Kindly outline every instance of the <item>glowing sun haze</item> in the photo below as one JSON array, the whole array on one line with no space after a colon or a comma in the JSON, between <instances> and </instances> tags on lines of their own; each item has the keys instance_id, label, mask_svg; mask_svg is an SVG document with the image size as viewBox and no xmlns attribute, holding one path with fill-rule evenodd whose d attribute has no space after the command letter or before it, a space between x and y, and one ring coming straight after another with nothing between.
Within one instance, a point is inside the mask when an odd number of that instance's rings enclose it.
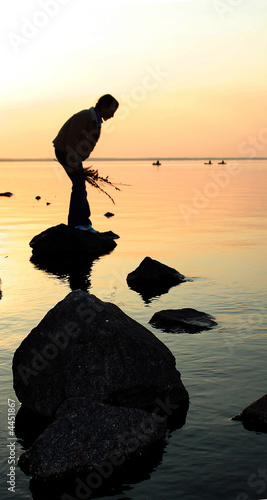
<instances>
[{"instance_id":1,"label":"glowing sun haze","mask_svg":"<svg viewBox=\"0 0 267 500\"><path fill-rule=\"evenodd\" d=\"M120 106L114 118L103 125L102 136L91 157L266 157L267 133L265 102L267 82L266 48L267 44L266 20L267 8L265 0L235 0L131 1L46 0L28 1L11 0L3 6L1 20L2 45L1 112L1 158L53 158L52 141L65 120L79 110L91 107L103 93L111 93L119 100Z\"/></svg>"}]
</instances>

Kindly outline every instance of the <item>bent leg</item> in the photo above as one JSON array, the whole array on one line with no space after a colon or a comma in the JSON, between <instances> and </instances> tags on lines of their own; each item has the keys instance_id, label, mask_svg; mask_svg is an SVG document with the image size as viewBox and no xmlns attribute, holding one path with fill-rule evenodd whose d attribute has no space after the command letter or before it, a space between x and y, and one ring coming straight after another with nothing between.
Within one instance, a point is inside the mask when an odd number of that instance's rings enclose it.
<instances>
[{"instance_id":1,"label":"bent leg","mask_svg":"<svg viewBox=\"0 0 267 500\"><path fill-rule=\"evenodd\" d=\"M87 193L85 184L85 180L83 176L82 171L83 167L81 162L76 165L78 170L74 173L70 173L69 170L67 160L67 154L61 151L55 149L55 154L59 162L64 168L67 174L72 182L72 189L69 208L68 221L68 225L72 227L91 224L89 217L90 217L90 207L87 198Z\"/></svg>"}]
</instances>

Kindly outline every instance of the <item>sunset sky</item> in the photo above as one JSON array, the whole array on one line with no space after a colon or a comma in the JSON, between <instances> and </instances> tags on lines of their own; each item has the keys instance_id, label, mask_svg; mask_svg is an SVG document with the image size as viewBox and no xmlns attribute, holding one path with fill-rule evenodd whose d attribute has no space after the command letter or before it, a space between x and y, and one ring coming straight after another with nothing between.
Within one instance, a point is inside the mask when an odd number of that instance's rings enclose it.
<instances>
[{"instance_id":1,"label":"sunset sky","mask_svg":"<svg viewBox=\"0 0 267 500\"><path fill-rule=\"evenodd\" d=\"M267 0L182 0L178 1L54 0L10 0L3 4L1 16L2 52L0 158L53 158L52 141L62 124L75 112L92 106L102 94L111 93L120 101L120 107L113 119L103 125L102 135L92 155L96 158L195 157L267 157L267 129L266 106L267 71L266 57L267 41Z\"/></svg>"}]
</instances>

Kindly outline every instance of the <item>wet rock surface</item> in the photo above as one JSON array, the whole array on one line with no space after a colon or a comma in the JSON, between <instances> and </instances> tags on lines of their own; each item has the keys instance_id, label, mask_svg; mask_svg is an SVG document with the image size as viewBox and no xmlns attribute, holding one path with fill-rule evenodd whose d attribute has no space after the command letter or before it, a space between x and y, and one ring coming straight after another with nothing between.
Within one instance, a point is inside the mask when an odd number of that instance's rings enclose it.
<instances>
[{"instance_id":1,"label":"wet rock surface","mask_svg":"<svg viewBox=\"0 0 267 500\"><path fill-rule=\"evenodd\" d=\"M217 324L214 318L210 315L206 313L198 311L194 309L190 308L185 308L181 309L175 309L163 310L155 313L150 320L149 323L153 326L157 328L162 329L167 332L176 333L184 332L193 333L198 333L204 330L208 330L216 326Z\"/></svg>"},{"instance_id":2,"label":"wet rock surface","mask_svg":"<svg viewBox=\"0 0 267 500\"><path fill-rule=\"evenodd\" d=\"M232 420L237 420L242 421L243 426L248 430L252 430L262 432L267 432L267 394L266 394L248 406L239 414L232 418Z\"/></svg>"}]
</instances>

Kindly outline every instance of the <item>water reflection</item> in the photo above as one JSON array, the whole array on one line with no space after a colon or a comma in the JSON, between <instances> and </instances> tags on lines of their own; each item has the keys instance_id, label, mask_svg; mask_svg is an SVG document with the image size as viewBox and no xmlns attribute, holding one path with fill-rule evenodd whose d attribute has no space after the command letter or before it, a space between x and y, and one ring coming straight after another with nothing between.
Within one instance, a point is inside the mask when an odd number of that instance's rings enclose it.
<instances>
[{"instance_id":1,"label":"water reflection","mask_svg":"<svg viewBox=\"0 0 267 500\"><path fill-rule=\"evenodd\" d=\"M100 256L110 254L117 245L115 241L119 236L111 232L101 233L94 235L85 231L78 231L62 224L49 228L36 236L29 242L32 249L32 256L30 260L37 268L45 271L56 276L64 281L68 280L71 290L75 290L79 289L87 291L91 288L91 283L90 278L94 261L99 259Z\"/></svg>"},{"instance_id":2,"label":"water reflection","mask_svg":"<svg viewBox=\"0 0 267 500\"><path fill-rule=\"evenodd\" d=\"M181 284L181 283L174 285L168 285L163 283L161 284L150 286L146 285L146 286L139 284L130 284L128 283L129 288L134 291L138 293L141 297L146 305L150 304L153 300L155 298L168 293L168 292L173 286L177 286Z\"/></svg>"},{"instance_id":3,"label":"water reflection","mask_svg":"<svg viewBox=\"0 0 267 500\"><path fill-rule=\"evenodd\" d=\"M86 261L81 260L77 261L62 261L64 262L46 261L41 260L31 257L30 261L34 266L37 269L44 271L57 277L58 279L69 283L70 288L72 291L80 289L87 292L91 289L91 277L92 269L94 262L99 260L99 258L93 259L86 259Z\"/></svg>"}]
</instances>

